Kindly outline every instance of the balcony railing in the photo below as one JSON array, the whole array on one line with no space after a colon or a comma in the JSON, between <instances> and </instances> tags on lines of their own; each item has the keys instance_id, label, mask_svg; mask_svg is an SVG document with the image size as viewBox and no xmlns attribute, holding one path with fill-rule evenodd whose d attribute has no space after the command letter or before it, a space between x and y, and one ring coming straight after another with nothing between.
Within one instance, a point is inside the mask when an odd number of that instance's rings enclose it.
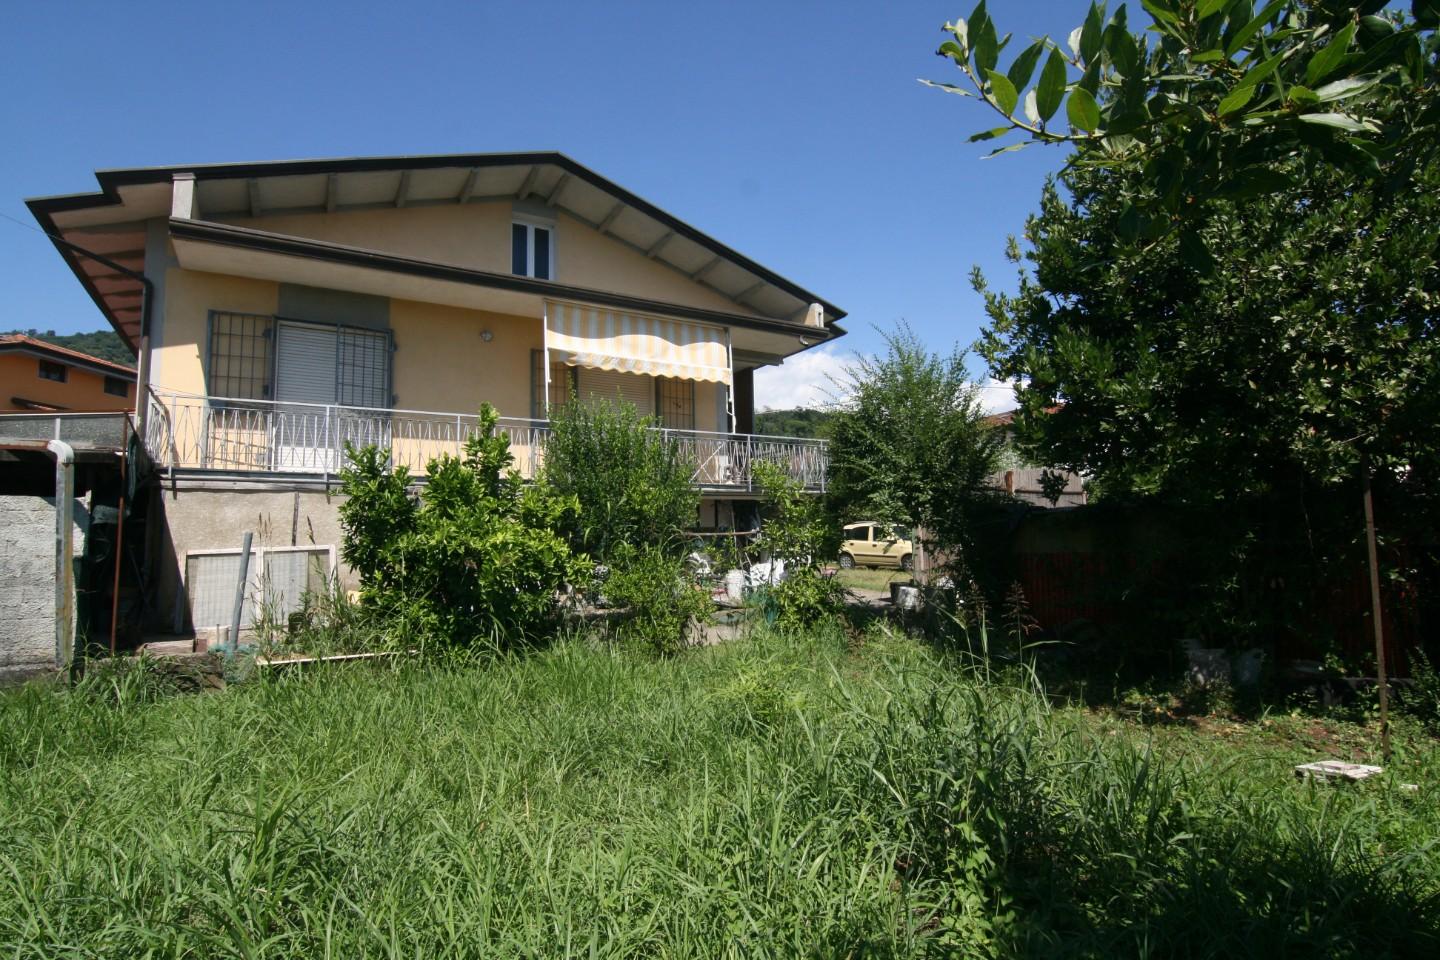
<instances>
[{"instance_id":1,"label":"balcony railing","mask_svg":"<svg viewBox=\"0 0 1440 960\"><path fill-rule=\"evenodd\" d=\"M406 466L412 475L424 477L428 462L442 454L461 454L466 439L477 429L478 416L470 414L290 403L155 393L147 423L147 447L156 465L173 473L205 472L290 475L331 478L345 465L344 445L388 447L394 466ZM752 464L763 461L776 462L807 491L824 491L828 459L824 440L662 429L662 434L677 441L694 467L693 482L703 489L719 492L754 491ZM516 467L524 478L533 478L542 462L549 431L548 421L502 417L498 428L508 436Z\"/></svg>"}]
</instances>

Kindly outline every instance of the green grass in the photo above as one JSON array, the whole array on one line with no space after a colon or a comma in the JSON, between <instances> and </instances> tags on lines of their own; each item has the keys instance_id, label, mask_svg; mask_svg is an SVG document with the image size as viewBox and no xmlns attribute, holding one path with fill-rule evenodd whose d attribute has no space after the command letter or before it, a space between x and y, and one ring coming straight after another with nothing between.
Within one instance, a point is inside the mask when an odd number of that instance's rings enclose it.
<instances>
[{"instance_id":1,"label":"green grass","mask_svg":"<svg viewBox=\"0 0 1440 960\"><path fill-rule=\"evenodd\" d=\"M835 572L835 580L848 588L857 588L880 591L888 591L890 582L910 583L914 579L910 573L892 568L869 569L865 568L853 568L848 570L840 569Z\"/></svg>"},{"instance_id":2,"label":"green grass","mask_svg":"<svg viewBox=\"0 0 1440 960\"><path fill-rule=\"evenodd\" d=\"M1053 710L1024 685L984 684L909 641L873 636L861 643L838 634L804 638L762 636L660 662L575 641L506 662L355 665L277 675L206 696L152 697L144 673L70 692L32 686L0 697L0 955L122 957L600 956L735 957L1436 955L1440 764L1431 742L1412 736L1399 775L1422 789L1404 793L1390 774L1350 789L1295 783L1289 767L1306 746L1269 735L1231 741L1192 730L1157 730L1073 709Z\"/></svg>"}]
</instances>

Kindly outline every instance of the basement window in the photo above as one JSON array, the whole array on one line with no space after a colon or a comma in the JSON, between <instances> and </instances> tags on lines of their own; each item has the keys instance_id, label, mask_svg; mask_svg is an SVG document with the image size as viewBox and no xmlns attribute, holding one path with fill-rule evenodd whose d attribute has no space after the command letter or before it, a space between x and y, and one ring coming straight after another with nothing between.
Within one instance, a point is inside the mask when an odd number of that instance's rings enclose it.
<instances>
[{"instance_id":1,"label":"basement window","mask_svg":"<svg viewBox=\"0 0 1440 960\"><path fill-rule=\"evenodd\" d=\"M39 360L38 375L40 379L63 383L68 380L68 368L63 364L46 360Z\"/></svg>"},{"instance_id":2,"label":"basement window","mask_svg":"<svg viewBox=\"0 0 1440 960\"><path fill-rule=\"evenodd\" d=\"M554 255L553 228L516 220L512 225L512 274L546 280L552 279L554 274Z\"/></svg>"}]
</instances>

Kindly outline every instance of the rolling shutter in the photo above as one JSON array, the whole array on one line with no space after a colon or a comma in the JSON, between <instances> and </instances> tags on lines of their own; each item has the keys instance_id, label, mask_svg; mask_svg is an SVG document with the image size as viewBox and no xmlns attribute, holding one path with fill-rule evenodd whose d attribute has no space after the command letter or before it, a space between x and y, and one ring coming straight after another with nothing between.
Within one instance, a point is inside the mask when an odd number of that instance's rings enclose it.
<instances>
[{"instance_id":1,"label":"rolling shutter","mask_svg":"<svg viewBox=\"0 0 1440 960\"><path fill-rule=\"evenodd\" d=\"M275 400L282 403L333 404L337 402L337 329L300 324L279 323L277 336Z\"/></svg>"},{"instance_id":2,"label":"rolling shutter","mask_svg":"<svg viewBox=\"0 0 1440 960\"><path fill-rule=\"evenodd\" d=\"M654 411L654 380L649 376L586 368L579 372L579 396L587 401L619 400L633 404L642 415L651 415Z\"/></svg>"}]
</instances>

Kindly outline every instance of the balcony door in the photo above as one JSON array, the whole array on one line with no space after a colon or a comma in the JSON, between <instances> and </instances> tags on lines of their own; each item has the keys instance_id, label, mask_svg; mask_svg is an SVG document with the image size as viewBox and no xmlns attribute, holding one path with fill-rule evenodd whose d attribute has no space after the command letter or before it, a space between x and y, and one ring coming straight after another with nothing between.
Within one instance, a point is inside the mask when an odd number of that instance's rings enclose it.
<instances>
[{"instance_id":1,"label":"balcony door","mask_svg":"<svg viewBox=\"0 0 1440 960\"><path fill-rule=\"evenodd\" d=\"M272 432L275 470L291 472L336 472L340 467L344 444L391 446L390 418L374 409L387 406L389 334L350 328L281 321L277 323L274 396L278 406Z\"/></svg>"}]
</instances>

